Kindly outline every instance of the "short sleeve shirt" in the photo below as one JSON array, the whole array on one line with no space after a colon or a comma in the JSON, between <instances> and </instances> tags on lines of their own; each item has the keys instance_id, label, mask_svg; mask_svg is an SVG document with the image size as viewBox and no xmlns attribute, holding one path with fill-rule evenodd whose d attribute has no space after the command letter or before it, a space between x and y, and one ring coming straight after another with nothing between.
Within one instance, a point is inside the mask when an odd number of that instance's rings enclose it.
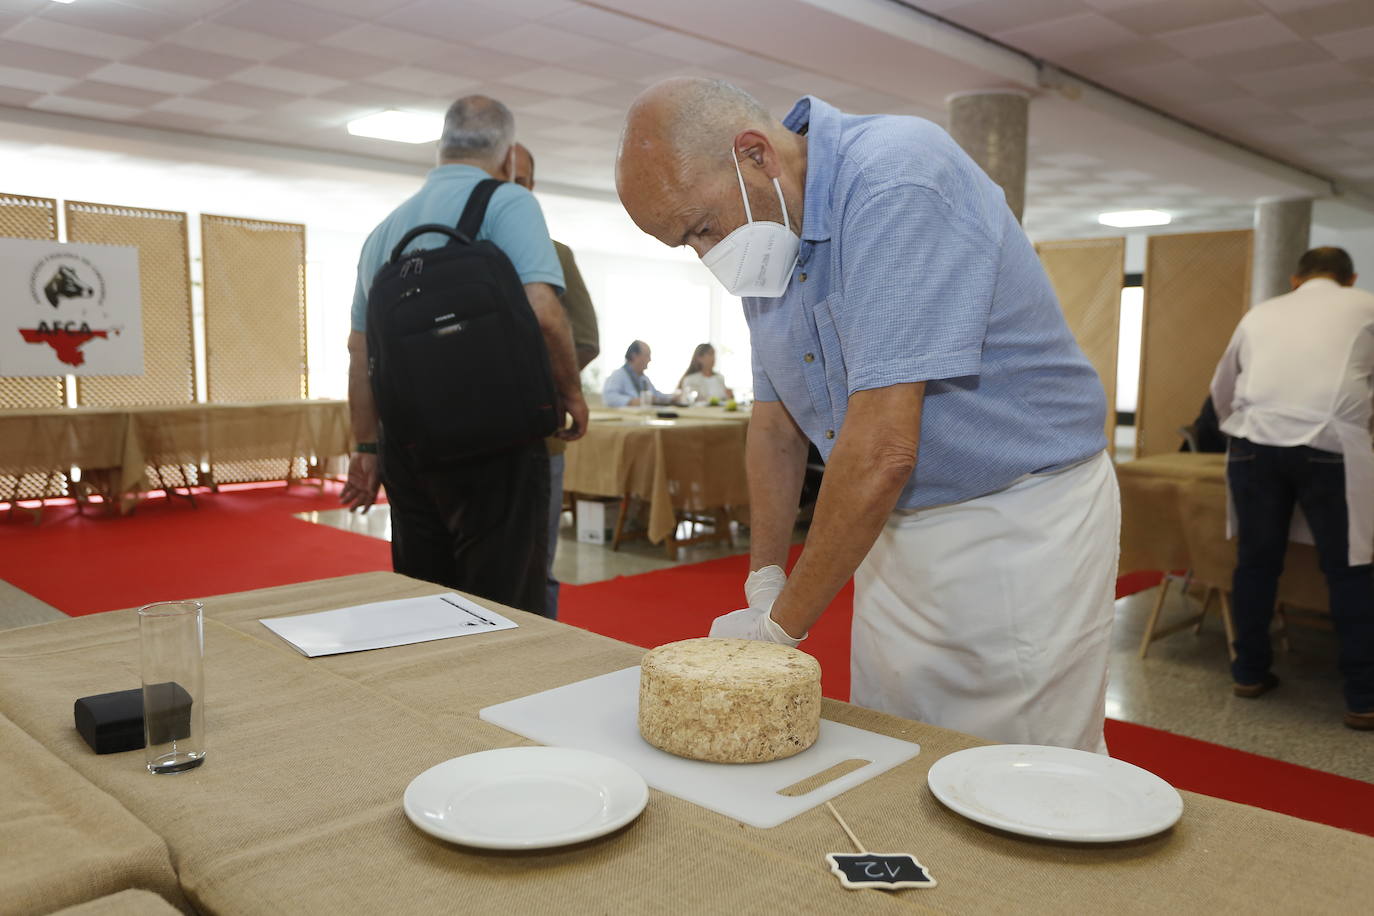
<instances>
[{"instance_id":1,"label":"short sleeve shirt","mask_svg":"<svg viewBox=\"0 0 1374 916\"><path fill-rule=\"evenodd\" d=\"M395 245L414 227L432 223L455 226L475 185L492 176L474 166L448 163L431 170L419 191L400 205L376 227L365 242L360 255L351 318L352 331L366 332L367 293L378 270L383 266ZM510 259L522 283L546 282L562 294L565 279L539 204L527 189L507 182L494 192L477 238L494 242ZM416 238L406 250L437 247L449 241L444 235L428 234Z\"/></svg>"},{"instance_id":2,"label":"short sleeve shirt","mask_svg":"<svg viewBox=\"0 0 1374 916\"><path fill-rule=\"evenodd\" d=\"M1005 488L1025 476L1065 468L1105 449L1106 400L1102 383L1071 335L1042 265L1000 190L939 126L917 117L850 116L813 97L805 97L789 113L785 126L808 137L801 255L783 297L744 299L744 309L752 337L755 400L780 401L826 460L842 430L849 397L859 391L925 381L926 387L917 469L900 495L899 508L920 508L965 501Z\"/></svg>"}]
</instances>

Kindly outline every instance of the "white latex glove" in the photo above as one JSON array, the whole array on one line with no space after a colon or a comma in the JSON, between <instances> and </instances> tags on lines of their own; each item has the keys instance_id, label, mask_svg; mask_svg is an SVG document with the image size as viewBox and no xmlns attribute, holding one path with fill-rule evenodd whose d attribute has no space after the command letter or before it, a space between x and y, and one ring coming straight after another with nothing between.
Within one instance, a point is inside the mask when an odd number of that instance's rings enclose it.
<instances>
[{"instance_id":1,"label":"white latex glove","mask_svg":"<svg viewBox=\"0 0 1374 916\"><path fill-rule=\"evenodd\" d=\"M709 633L709 637L722 638L742 638L774 643L794 647L806 638L796 639L787 634L785 630L773 620L768 612L755 608L746 608L719 617L714 620Z\"/></svg>"},{"instance_id":2,"label":"white latex glove","mask_svg":"<svg viewBox=\"0 0 1374 916\"><path fill-rule=\"evenodd\" d=\"M750 573L746 580L745 591L748 607L768 613L786 584L787 578L783 569L776 565L771 565Z\"/></svg>"}]
</instances>

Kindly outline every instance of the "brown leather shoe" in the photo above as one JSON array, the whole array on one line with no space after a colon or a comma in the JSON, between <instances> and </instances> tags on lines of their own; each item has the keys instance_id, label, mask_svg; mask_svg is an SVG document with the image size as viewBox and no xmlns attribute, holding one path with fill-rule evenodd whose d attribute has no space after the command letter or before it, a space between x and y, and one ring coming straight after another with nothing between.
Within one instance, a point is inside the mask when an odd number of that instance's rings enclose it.
<instances>
[{"instance_id":1,"label":"brown leather shoe","mask_svg":"<svg viewBox=\"0 0 1374 916\"><path fill-rule=\"evenodd\" d=\"M1247 698L1257 698L1277 687L1280 682L1276 675L1268 673L1261 682L1254 684L1243 684L1237 683L1233 684L1233 694L1238 697Z\"/></svg>"},{"instance_id":2,"label":"brown leather shoe","mask_svg":"<svg viewBox=\"0 0 1374 916\"><path fill-rule=\"evenodd\" d=\"M1356 730L1374 730L1374 711L1362 713L1351 712L1347 711L1344 717L1344 724L1349 728Z\"/></svg>"}]
</instances>

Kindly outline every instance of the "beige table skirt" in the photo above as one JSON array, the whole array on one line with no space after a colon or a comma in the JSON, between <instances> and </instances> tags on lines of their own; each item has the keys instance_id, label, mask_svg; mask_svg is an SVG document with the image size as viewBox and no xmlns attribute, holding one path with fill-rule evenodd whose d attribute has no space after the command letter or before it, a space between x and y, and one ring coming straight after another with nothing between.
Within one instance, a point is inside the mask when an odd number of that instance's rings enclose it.
<instances>
[{"instance_id":1,"label":"beige table skirt","mask_svg":"<svg viewBox=\"0 0 1374 916\"><path fill-rule=\"evenodd\" d=\"M216 466L223 468L248 461L266 461L280 467L280 476L266 479L291 479L297 466L307 461L319 464L351 452L347 403L333 399L239 404L203 404L157 407L113 408L69 408L0 411L0 476L17 477L28 474L66 474L71 467L81 468L84 478L104 480L112 497L125 497L158 484L159 468L210 467L212 481ZM170 475L173 482L186 482L177 475ZM60 489L44 495L61 495Z\"/></svg>"},{"instance_id":2,"label":"beige table skirt","mask_svg":"<svg viewBox=\"0 0 1374 916\"><path fill-rule=\"evenodd\" d=\"M1229 590L1235 563L1235 541L1227 539L1227 503L1224 454L1170 453L1123 463L1116 466L1122 501L1121 571L1152 570L1191 570L1199 581ZM1322 611L1327 609L1327 590L1314 547L1290 542L1279 590L1279 600L1294 607Z\"/></svg>"},{"instance_id":3,"label":"beige table skirt","mask_svg":"<svg viewBox=\"0 0 1374 916\"><path fill-rule=\"evenodd\" d=\"M752 828L655 790L640 820L616 834L577 846L540 852L490 853L445 844L413 828L400 810L403 789L420 771L456 755L528 742L477 718L482 707L633 665L643 650L522 612L498 608L520 624L517 630L309 660L275 638L257 619L434 592L435 587L386 572L208 599L206 632L209 753L204 767L168 780L145 773L138 753L97 757L84 748L69 725L72 697L138 683L133 613L101 614L0 634L0 710L166 839L189 901L204 912L221 914L528 913L600 914L957 912L968 913L1350 912L1362 906L1361 864L1374 860L1374 839L1186 792L1185 814L1173 830L1145 840L1100 846L1037 842L981 827L941 807L925 786L926 771L942 755L981 743L968 736L827 700L823 713L833 720L921 743L920 756L840 796L834 803L871 849L913 852L935 873L938 888L890 893L844 891L825 865L824 853L849 850L846 838L823 807L770 830Z\"/></svg>"},{"instance_id":4,"label":"beige table skirt","mask_svg":"<svg viewBox=\"0 0 1374 916\"><path fill-rule=\"evenodd\" d=\"M0 915L17 916L48 912L133 888L148 888L184 904L165 842L110 795L102 791L6 717L0 716L0 843ZM71 704L67 703L67 729L72 730Z\"/></svg>"},{"instance_id":5,"label":"beige table skirt","mask_svg":"<svg viewBox=\"0 0 1374 916\"><path fill-rule=\"evenodd\" d=\"M564 475L565 492L610 497L630 497L643 500L649 505L648 536L653 543L660 543L675 531L678 511L743 510L748 506L748 491L745 473L745 446L748 424L707 419L681 419L652 422L648 415L630 412L616 413L600 410L583 438L568 445Z\"/></svg>"}]
</instances>

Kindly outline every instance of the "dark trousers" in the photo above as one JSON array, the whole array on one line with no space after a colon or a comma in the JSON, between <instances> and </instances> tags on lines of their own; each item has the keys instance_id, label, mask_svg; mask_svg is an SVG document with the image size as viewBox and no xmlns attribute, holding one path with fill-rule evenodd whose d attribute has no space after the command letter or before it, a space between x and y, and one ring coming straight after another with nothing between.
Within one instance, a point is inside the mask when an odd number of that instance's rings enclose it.
<instances>
[{"instance_id":1,"label":"dark trousers","mask_svg":"<svg viewBox=\"0 0 1374 916\"><path fill-rule=\"evenodd\" d=\"M1294 505L1301 507L1312 531L1329 592L1330 613L1339 642L1339 663L1348 710L1359 712L1374 711L1374 584L1370 565L1348 565L1348 522L1343 456L1307 447L1275 447L1233 438L1228 455L1227 474L1237 518L1237 561L1233 581L1236 661L1231 666L1236 683L1259 684L1273 663L1269 628L1287 548Z\"/></svg>"},{"instance_id":2,"label":"dark trousers","mask_svg":"<svg viewBox=\"0 0 1374 916\"><path fill-rule=\"evenodd\" d=\"M543 441L493 455L470 459L439 469L419 469L401 449L388 445L382 435L382 476L391 510L393 568L397 572L541 615L545 611L549 481L548 455Z\"/></svg>"}]
</instances>

